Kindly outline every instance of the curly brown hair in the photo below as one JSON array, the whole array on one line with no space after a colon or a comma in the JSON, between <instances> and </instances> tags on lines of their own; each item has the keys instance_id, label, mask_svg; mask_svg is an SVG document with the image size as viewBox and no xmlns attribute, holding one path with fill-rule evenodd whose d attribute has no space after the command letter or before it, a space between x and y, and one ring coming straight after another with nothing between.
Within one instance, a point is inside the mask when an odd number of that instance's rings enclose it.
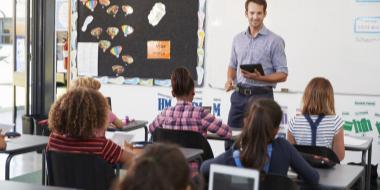
<instances>
[{"instance_id":1,"label":"curly brown hair","mask_svg":"<svg viewBox=\"0 0 380 190\"><path fill-rule=\"evenodd\" d=\"M94 131L96 129L105 128L107 123L107 116L109 108L105 99L103 95L99 92L95 90L88 88L77 88L75 89L69 90L66 94L62 95L52 106L49 113L49 127L52 131L63 135L67 135L71 137L80 138L88 138L93 137Z\"/></svg>"},{"instance_id":2,"label":"curly brown hair","mask_svg":"<svg viewBox=\"0 0 380 190\"><path fill-rule=\"evenodd\" d=\"M88 77L80 77L72 82L70 88L72 89L80 87L86 88L90 88L95 90L99 90L101 86L101 84L98 80Z\"/></svg>"}]
</instances>

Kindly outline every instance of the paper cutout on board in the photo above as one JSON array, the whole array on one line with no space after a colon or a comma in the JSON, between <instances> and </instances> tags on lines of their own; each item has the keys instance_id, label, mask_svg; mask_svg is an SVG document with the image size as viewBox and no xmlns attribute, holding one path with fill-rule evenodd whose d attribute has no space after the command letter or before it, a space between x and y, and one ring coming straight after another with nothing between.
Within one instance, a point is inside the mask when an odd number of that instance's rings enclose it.
<instances>
[{"instance_id":1,"label":"paper cutout on board","mask_svg":"<svg viewBox=\"0 0 380 190\"><path fill-rule=\"evenodd\" d=\"M203 28L204 24L205 15L204 12L198 12L198 28L201 29Z\"/></svg>"},{"instance_id":2,"label":"paper cutout on board","mask_svg":"<svg viewBox=\"0 0 380 190\"><path fill-rule=\"evenodd\" d=\"M80 42L78 43L77 56L77 61L78 73L79 75L92 76L97 76L98 74L98 61L97 56L92 56L98 54L98 43L96 42Z\"/></svg>"},{"instance_id":3,"label":"paper cutout on board","mask_svg":"<svg viewBox=\"0 0 380 190\"><path fill-rule=\"evenodd\" d=\"M132 78L129 78L125 79L124 84L136 85L139 84L140 78L136 77Z\"/></svg>"},{"instance_id":4,"label":"paper cutout on board","mask_svg":"<svg viewBox=\"0 0 380 190\"><path fill-rule=\"evenodd\" d=\"M196 69L198 78L197 83L199 85L201 85L203 81L204 70L203 67L197 66Z\"/></svg>"},{"instance_id":5,"label":"paper cutout on board","mask_svg":"<svg viewBox=\"0 0 380 190\"><path fill-rule=\"evenodd\" d=\"M143 86L153 86L153 79L140 79L139 84Z\"/></svg>"},{"instance_id":6,"label":"paper cutout on board","mask_svg":"<svg viewBox=\"0 0 380 190\"><path fill-rule=\"evenodd\" d=\"M126 37L134 32L134 31L133 27L132 27L128 25L122 25L121 28L124 34L124 37Z\"/></svg>"},{"instance_id":7,"label":"paper cutout on board","mask_svg":"<svg viewBox=\"0 0 380 190\"><path fill-rule=\"evenodd\" d=\"M119 58L119 56L122 50L122 46L116 46L110 49L110 53L116 57L117 58Z\"/></svg>"},{"instance_id":8,"label":"paper cutout on board","mask_svg":"<svg viewBox=\"0 0 380 190\"><path fill-rule=\"evenodd\" d=\"M171 83L171 80L169 79L165 79L159 80L161 79L155 79L154 81L154 85L168 87L170 87Z\"/></svg>"},{"instance_id":9,"label":"paper cutout on board","mask_svg":"<svg viewBox=\"0 0 380 190\"><path fill-rule=\"evenodd\" d=\"M86 4L88 0L80 0L80 1L84 6Z\"/></svg>"},{"instance_id":10,"label":"paper cutout on board","mask_svg":"<svg viewBox=\"0 0 380 190\"><path fill-rule=\"evenodd\" d=\"M166 13L166 8L164 4L160 2L156 3L155 3L150 12L148 16L148 20L150 24L154 27L159 23Z\"/></svg>"},{"instance_id":11,"label":"paper cutout on board","mask_svg":"<svg viewBox=\"0 0 380 190\"><path fill-rule=\"evenodd\" d=\"M170 59L170 41L148 41L147 44L147 59Z\"/></svg>"},{"instance_id":12,"label":"paper cutout on board","mask_svg":"<svg viewBox=\"0 0 380 190\"><path fill-rule=\"evenodd\" d=\"M132 56L128 55L122 55L122 59L124 63L131 64L135 61L134 60Z\"/></svg>"},{"instance_id":13,"label":"paper cutout on board","mask_svg":"<svg viewBox=\"0 0 380 190\"><path fill-rule=\"evenodd\" d=\"M198 30L197 35L198 33L198 47L203 48L204 40L205 36L205 32L202 30Z\"/></svg>"},{"instance_id":14,"label":"paper cutout on board","mask_svg":"<svg viewBox=\"0 0 380 190\"><path fill-rule=\"evenodd\" d=\"M93 16L89 15L90 16L87 16L83 24L82 29L81 27L82 32L85 32L87 30L87 26L93 21Z\"/></svg>"},{"instance_id":15,"label":"paper cutout on board","mask_svg":"<svg viewBox=\"0 0 380 190\"><path fill-rule=\"evenodd\" d=\"M89 10L93 12L96 7L98 2L96 1L98 0L88 0L85 4L85 5Z\"/></svg>"},{"instance_id":16,"label":"paper cutout on board","mask_svg":"<svg viewBox=\"0 0 380 190\"><path fill-rule=\"evenodd\" d=\"M115 84L119 84L120 85L124 83L124 77L120 76L116 78L111 78L109 79L109 83Z\"/></svg>"},{"instance_id":17,"label":"paper cutout on board","mask_svg":"<svg viewBox=\"0 0 380 190\"><path fill-rule=\"evenodd\" d=\"M102 5L102 8L106 7L110 5L110 0L99 0L99 4Z\"/></svg>"},{"instance_id":18,"label":"paper cutout on board","mask_svg":"<svg viewBox=\"0 0 380 190\"><path fill-rule=\"evenodd\" d=\"M124 16L126 16L132 14L134 10L133 9L130 5L122 5L122 11L124 12Z\"/></svg>"},{"instance_id":19,"label":"paper cutout on board","mask_svg":"<svg viewBox=\"0 0 380 190\"><path fill-rule=\"evenodd\" d=\"M112 70L116 75L117 76L121 75L125 71L123 66L117 65L113 65L112 68Z\"/></svg>"},{"instance_id":20,"label":"paper cutout on board","mask_svg":"<svg viewBox=\"0 0 380 190\"><path fill-rule=\"evenodd\" d=\"M108 13L106 14L112 15L115 19L117 12L118 14L119 6L118 5L113 5L109 7L106 12Z\"/></svg>"},{"instance_id":21,"label":"paper cutout on board","mask_svg":"<svg viewBox=\"0 0 380 190\"><path fill-rule=\"evenodd\" d=\"M198 64L197 65L202 67L204 62L204 49L202 48L198 48L197 50L198 60Z\"/></svg>"},{"instance_id":22,"label":"paper cutout on board","mask_svg":"<svg viewBox=\"0 0 380 190\"><path fill-rule=\"evenodd\" d=\"M99 47L104 51L102 52L106 52L107 49L111 46L111 42L107 40L100 40L99 43Z\"/></svg>"},{"instance_id":23,"label":"paper cutout on board","mask_svg":"<svg viewBox=\"0 0 380 190\"><path fill-rule=\"evenodd\" d=\"M103 31L103 29L99 27L97 27L91 30L91 35L97 39L99 39L99 38Z\"/></svg>"},{"instance_id":24,"label":"paper cutout on board","mask_svg":"<svg viewBox=\"0 0 380 190\"><path fill-rule=\"evenodd\" d=\"M108 27L106 33L107 31L107 34L111 37L109 38L114 39L115 35L116 37L119 32L119 29L116 27Z\"/></svg>"}]
</instances>

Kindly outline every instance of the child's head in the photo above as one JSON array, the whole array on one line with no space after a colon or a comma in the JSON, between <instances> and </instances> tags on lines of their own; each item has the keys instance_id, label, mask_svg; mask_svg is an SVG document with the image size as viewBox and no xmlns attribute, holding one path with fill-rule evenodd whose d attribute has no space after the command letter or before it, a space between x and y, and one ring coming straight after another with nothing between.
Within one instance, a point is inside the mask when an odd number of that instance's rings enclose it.
<instances>
[{"instance_id":1,"label":"child's head","mask_svg":"<svg viewBox=\"0 0 380 190\"><path fill-rule=\"evenodd\" d=\"M303 99L303 103L302 114L317 115L323 114L326 115L331 115L335 114L334 99L334 95L333 88L331 84L327 79L320 77L316 77L311 80L306 87L304 91Z\"/></svg>"},{"instance_id":2,"label":"child's head","mask_svg":"<svg viewBox=\"0 0 380 190\"><path fill-rule=\"evenodd\" d=\"M101 84L98 80L88 77L80 77L72 82L70 88L72 89L80 87L85 88L90 88L95 90L99 90L101 86Z\"/></svg>"},{"instance_id":3,"label":"child's head","mask_svg":"<svg viewBox=\"0 0 380 190\"><path fill-rule=\"evenodd\" d=\"M145 147L142 154L136 158L136 159L128 170L127 174L119 185L119 189L128 190L149 190L153 189L158 190L183 190L187 189L190 183L190 170L187 161L182 153L176 145L168 144L155 143Z\"/></svg>"},{"instance_id":4,"label":"child's head","mask_svg":"<svg viewBox=\"0 0 380 190\"><path fill-rule=\"evenodd\" d=\"M77 88L75 89L69 90L66 94L62 95L52 106L49 113L49 128L54 132L61 134L65 134L72 137L83 138L87 138L92 137L93 133L95 129L105 128L107 121L108 108L106 100L98 91L92 89L86 88Z\"/></svg>"},{"instance_id":5,"label":"child's head","mask_svg":"<svg viewBox=\"0 0 380 190\"><path fill-rule=\"evenodd\" d=\"M281 108L274 100L268 99L258 99L255 101L251 102L247 108L244 119L244 124L242 132L238 139L236 143L237 148L239 149L241 153L240 156L242 163L245 167L253 168L261 170L267 158L267 145L272 142L276 135L277 134L282 117L282 112Z\"/></svg>"},{"instance_id":6,"label":"child's head","mask_svg":"<svg viewBox=\"0 0 380 190\"><path fill-rule=\"evenodd\" d=\"M191 95L193 96L194 94L194 82L192 78L191 74L188 69L187 69L183 67L178 67L180 68L177 68L172 72L171 77L172 93L173 97L185 97Z\"/></svg>"}]
</instances>

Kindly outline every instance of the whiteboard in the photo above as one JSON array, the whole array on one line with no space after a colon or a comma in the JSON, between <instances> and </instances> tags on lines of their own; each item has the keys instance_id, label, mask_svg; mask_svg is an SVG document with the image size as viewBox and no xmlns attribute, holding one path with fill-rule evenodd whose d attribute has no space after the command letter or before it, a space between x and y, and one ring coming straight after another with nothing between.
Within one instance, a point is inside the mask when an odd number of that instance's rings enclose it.
<instances>
[{"instance_id":1,"label":"whiteboard","mask_svg":"<svg viewBox=\"0 0 380 190\"><path fill-rule=\"evenodd\" d=\"M303 91L308 82L314 77L321 76L328 78L331 82L336 93L375 95L380 95L380 47L380 0L351 0L268 0L267 16L264 21L267 28L284 38L289 72L288 78L286 82L278 84L276 89L286 88L292 91ZM245 16L244 0L207 0L205 53L206 81L213 87L223 88L226 78L226 73L230 58L232 42L234 36L248 28L248 22Z\"/></svg>"}]
</instances>

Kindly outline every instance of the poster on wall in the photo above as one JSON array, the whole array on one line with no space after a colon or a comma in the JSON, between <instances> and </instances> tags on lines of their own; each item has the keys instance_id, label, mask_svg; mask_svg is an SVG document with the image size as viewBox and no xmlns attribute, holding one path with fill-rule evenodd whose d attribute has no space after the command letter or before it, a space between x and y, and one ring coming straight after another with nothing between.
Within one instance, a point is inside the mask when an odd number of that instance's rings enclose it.
<instances>
[{"instance_id":1,"label":"poster on wall","mask_svg":"<svg viewBox=\"0 0 380 190\"><path fill-rule=\"evenodd\" d=\"M89 54L98 58L96 67L98 71L97 76L101 77L105 76L110 77L123 77L130 83L129 79L134 78L162 80L170 79L171 72L177 67L182 66L188 68L198 85L202 84L204 72L203 68L204 50L204 40L205 0L194 1L180 0L146 0L142 1L134 0L80 0L77 5L78 10L77 31L77 39L78 43L98 43L99 50ZM167 84L169 83L155 81L154 84ZM78 61L78 69L81 63Z\"/></svg>"}]
</instances>

